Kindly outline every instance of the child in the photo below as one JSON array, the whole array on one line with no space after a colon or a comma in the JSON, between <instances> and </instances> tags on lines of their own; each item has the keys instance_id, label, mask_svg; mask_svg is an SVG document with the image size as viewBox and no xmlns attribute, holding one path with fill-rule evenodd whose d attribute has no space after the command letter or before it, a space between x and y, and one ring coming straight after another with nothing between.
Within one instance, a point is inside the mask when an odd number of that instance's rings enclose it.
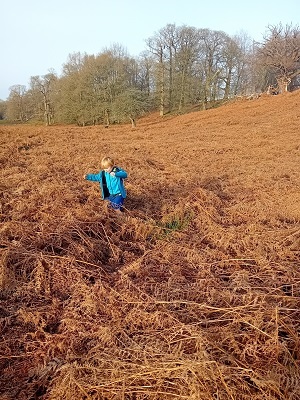
<instances>
[{"instance_id":1,"label":"child","mask_svg":"<svg viewBox=\"0 0 300 400\"><path fill-rule=\"evenodd\" d=\"M90 174L84 175L84 179L92 181L98 181L100 184L101 193L104 200L109 200L111 207L115 210L119 212L123 211L122 207L126 196L126 191L123 180L127 177L127 172L124 170L114 165L113 159L109 157L104 157L101 162L102 170L97 174Z\"/></svg>"}]
</instances>

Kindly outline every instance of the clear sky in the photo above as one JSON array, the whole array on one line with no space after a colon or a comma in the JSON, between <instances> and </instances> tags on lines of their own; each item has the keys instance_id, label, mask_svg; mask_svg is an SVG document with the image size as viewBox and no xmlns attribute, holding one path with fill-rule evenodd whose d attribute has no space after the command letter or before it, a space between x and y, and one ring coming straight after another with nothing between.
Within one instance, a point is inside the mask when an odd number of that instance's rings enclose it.
<instances>
[{"instance_id":1,"label":"clear sky","mask_svg":"<svg viewBox=\"0 0 300 400\"><path fill-rule=\"evenodd\" d=\"M184 25L223 31L231 36L245 31L253 40L261 41L268 25L287 24L298 25L300 18L300 0L285 0L277 2L273 0L145 0L16 0L2 0L0 6L1 17L0 22L1 46L0 57L0 99L6 100L9 94L9 87L13 85L24 85L28 88L30 77L37 75L43 76L53 69L60 76L63 64L68 60L68 55L77 52L97 55L105 48L117 43L123 46L131 56L137 56L146 49L145 41L168 24Z\"/></svg>"}]
</instances>

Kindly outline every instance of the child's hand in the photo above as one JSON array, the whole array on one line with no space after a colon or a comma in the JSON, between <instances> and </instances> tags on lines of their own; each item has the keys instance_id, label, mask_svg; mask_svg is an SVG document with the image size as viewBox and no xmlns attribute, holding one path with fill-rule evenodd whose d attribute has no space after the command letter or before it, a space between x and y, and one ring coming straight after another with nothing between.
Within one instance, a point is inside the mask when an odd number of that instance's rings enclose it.
<instances>
[{"instance_id":1,"label":"child's hand","mask_svg":"<svg viewBox=\"0 0 300 400\"><path fill-rule=\"evenodd\" d=\"M83 179L86 179L86 174L84 174Z\"/></svg>"}]
</instances>

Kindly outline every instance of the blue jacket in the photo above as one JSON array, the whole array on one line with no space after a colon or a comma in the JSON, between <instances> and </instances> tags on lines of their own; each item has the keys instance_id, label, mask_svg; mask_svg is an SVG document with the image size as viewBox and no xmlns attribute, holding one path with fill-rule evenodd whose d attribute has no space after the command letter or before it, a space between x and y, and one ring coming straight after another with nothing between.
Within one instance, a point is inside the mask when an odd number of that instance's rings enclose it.
<instances>
[{"instance_id":1,"label":"blue jacket","mask_svg":"<svg viewBox=\"0 0 300 400\"><path fill-rule=\"evenodd\" d=\"M124 179L127 178L127 172L121 168L114 166L112 172L115 172L115 177L111 176L109 173L102 170L95 174L86 174L86 180L99 182L102 196L102 199L107 199L110 195L118 193L110 193L108 188L112 185L109 184L113 182L113 186L117 188L117 192L121 194L123 198L126 198L126 190L124 186Z\"/></svg>"}]
</instances>

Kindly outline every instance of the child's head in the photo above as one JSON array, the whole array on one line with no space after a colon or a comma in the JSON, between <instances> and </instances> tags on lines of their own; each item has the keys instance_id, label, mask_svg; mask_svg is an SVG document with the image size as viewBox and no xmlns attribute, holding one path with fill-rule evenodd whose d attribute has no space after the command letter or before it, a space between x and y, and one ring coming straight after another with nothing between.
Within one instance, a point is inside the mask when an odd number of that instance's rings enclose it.
<instances>
[{"instance_id":1,"label":"child's head","mask_svg":"<svg viewBox=\"0 0 300 400\"><path fill-rule=\"evenodd\" d=\"M105 170L111 170L114 165L114 160L110 157L104 157L101 161L101 168Z\"/></svg>"}]
</instances>

